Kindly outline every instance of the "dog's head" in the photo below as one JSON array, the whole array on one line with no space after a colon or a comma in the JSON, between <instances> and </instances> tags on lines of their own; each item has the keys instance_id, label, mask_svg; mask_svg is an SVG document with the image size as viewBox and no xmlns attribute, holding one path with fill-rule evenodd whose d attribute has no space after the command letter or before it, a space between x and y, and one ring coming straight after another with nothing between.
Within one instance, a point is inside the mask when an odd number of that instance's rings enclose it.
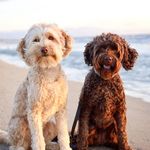
<instances>
[{"instance_id":1,"label":"dog's head","mask_svg":"<svg viewBox=\"0 0 150 150\"><path fill-rule=\"evenodd\" d=\"M52 24L48 25L44 24L38 24L31 27L25 36L20 42L17 49L19 53L25 62L30 66L39 66L45 68L53 67L57 65L61 61L63 57L67 56L71 51L72 45L72 38L66 33L56 25Z\"/></svg>"},{"instance_id":2,"label":"dog's head","mask_svg":"<svg viewBox=\"0 0 150 150\"><path fill-rule=\"evenodd\" d=\"M106 80L111 78L115 76L117 74L121 67L122 66L127 70L131 70L134 65L136 59L138 55L137 51L135 49L131 48L125 40L119 36L115 34L110 34L112 33L104 34L103 32L103 34L94 38L93 41L92 41L88 43L87 44L85 48L84 55L85 63L90 66L93 66L96 73L100 75L102 78Z\"/></svg>"}]
</instances>

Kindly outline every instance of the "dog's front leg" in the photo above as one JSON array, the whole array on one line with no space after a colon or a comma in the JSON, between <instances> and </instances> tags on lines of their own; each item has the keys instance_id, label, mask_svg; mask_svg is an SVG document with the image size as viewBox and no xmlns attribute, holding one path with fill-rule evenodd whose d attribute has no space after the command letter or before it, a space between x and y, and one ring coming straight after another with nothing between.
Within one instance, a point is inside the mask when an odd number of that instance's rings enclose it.
<instances>
[{"instance_id":1,"label":"dog's front leg","mask_svg":"<svg viewBox=\"0 0 150 150\"><path fill-rule=\"evenodd\" d=\"M118 130L118 149L121 150L132 150L128 144L127 138L126 127L126 110L125 106L122 106L119 110L118 108L118 112L116 114L116 119Z\"/></svg>"},{"instance_id":2,"label":"dog's front leg","mask_svg":"<svg viewBox=\"0 0 150 150\"><path fill-rule=\"evenodd\" d=\"M38 108L38 107L33 108L32 106L32 109L28 109L28 121L31 134L32 146L32 150L45 150L45 144L43 134L43 129L42 125L43 127L42 123L41 112Z\"/></svg>"},{"instance_id":3,"label":"dog's front leg","mask_svg":"<svg viewBox=\"0 0 150 150\"><path fill-rule=\"evenodd\" d=\"M56 125L58 133L58 140L60 148L60 150L71 150L70 145L69 135L68 132L67 121L66 112L66 108L63 109L56 113L55 117L56 119Z\"/></svg>"},{"instance_id":4,"label":"dog's front leg","mask_svg":"<svg viewBox=\"0 0 150 150\"><path fill-rule=\"evenodd\" d=\"M79 132L77 140L77 149L80 150L88 150L88 138L89 126L88 126L90 110L85 107L83 108L81 108L81 110L79 118Z\"/></svg>"}]
</instances>

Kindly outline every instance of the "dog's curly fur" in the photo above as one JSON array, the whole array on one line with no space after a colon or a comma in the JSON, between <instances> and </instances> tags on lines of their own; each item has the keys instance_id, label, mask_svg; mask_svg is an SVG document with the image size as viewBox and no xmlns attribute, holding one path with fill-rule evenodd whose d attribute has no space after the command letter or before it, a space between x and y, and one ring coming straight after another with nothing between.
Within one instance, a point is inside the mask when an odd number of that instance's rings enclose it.
<instances>
[{"instance_id":1,"label":"dog's curly fur","mask_svg":"<svg viewBox=\"0 0 150 150\"><path fill-rule=\"evenodd\" d=\"M126 70L130 70L133 67L138 54L135 49L131 48L125 40L119 36L115 34L110 33L106 34L103 33L102 35L96 37L90 42L86 45L84 53L85 63L90 66L92 66L92 68L86 77L84 85L81 92L80 99L81 111L79 117L79 131L77 140L77 144L78 150L87 150L89 145L105 145L112 146L119 150L131 150L130 146L129 146L127 141L126 124L126 106L124 90L123 86L122 81L118 73L122 65Z\"/></svg>"},{"instance_id":2,"label":"dog's curly fur","mask_svg":"<svg viewBox=\"0 0 150 150\"><path fill-rule=\"evenodd\" d=\"M38 24L31 27L31 28L26 35L20 42L17 50L23 59L30 68L27 76L23 83L19 87L15 96L14 105L12 115L8 127L8 133L1 131L0 134L0 141L6 142L10 144L10 149L13 150L45 150L45 143L54 138L58 133L58 138L60 150L70 150L69 141L69 137L67 128L66 111L66 103L68 90L67 83L64 72L63 72L59 63L66 56L71 52L72 42L72 38L56 25L50 24ZM51 120L54 115L56 124Z\"/></svg>"}]
</instances>

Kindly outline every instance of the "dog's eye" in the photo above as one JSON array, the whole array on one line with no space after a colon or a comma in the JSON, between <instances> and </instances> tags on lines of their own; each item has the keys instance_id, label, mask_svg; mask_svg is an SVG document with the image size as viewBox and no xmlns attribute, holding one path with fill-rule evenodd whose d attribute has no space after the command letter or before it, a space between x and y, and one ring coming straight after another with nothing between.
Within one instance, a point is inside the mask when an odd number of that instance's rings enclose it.
<instances>
[{"instance_id":1,"label":"dog's eye","mask_svg":"<svg viewBox=\"0 0 150 150\"><path fill-rule=\"evenodd\" d=\"M118 58L120 57L120 53L118 51L117 54L116 54Z\"/></svg>"},{"instance_id":2,"label":"dog's eye","mask_svg":"<svg viewBox=\"0 0 150 150\"><path fill-rule=\"evenodd\" d=\"M106 52L106 49L104 48L100 48L99 52Z\"/></svg>"},{"instance_id":3,"label":"dog's eye","mask_svg":"<svg viewBox=\"0 0 150 150\"><path fill-rule=\"evenodd\" d=\"M39 42L41 40L38 38L36 38L32 41L35 42Z\"/></svg>"},{"instance_id":4,"label":"dog's eye","mask_svg":"<svg viewBox=\"0 0 150 150\"><path fill-rule=\"evenodd\" d=\"M54 40L54 37L52 36L48 36L48 39L52 41Z\"/></svg>"}]
</instances>

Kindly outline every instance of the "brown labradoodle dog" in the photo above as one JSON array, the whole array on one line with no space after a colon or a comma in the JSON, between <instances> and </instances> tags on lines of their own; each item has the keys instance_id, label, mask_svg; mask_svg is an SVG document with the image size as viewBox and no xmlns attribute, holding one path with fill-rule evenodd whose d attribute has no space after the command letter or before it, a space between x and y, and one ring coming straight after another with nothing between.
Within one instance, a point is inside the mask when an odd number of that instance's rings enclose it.
<instances>
[{"instance_id":1,"label":"brown labradoodle dog","mask_svg":"<svg viewBox=\"0 0 150 150\"><path fill-rule=\"evenodd\" d=\"M84 53L85 63L90 66L92 66L92 68L86 77L84 85L80 96L80 100L81 110L79 118L79 131L77 143L78 150L87 150L89 145L106 145L115 147L115 149L120 150L132 150L129 146L127 141L126 124L126 106L124 90L123 86L122 81L118 72L122 65L125 70L129 70L133 67L138 54L135 49L131 48L124 39L115 34L107 33L109 34L103 34L94 38L93 41L89 42L86 46Z\"/></svg>"}]
</instances>

